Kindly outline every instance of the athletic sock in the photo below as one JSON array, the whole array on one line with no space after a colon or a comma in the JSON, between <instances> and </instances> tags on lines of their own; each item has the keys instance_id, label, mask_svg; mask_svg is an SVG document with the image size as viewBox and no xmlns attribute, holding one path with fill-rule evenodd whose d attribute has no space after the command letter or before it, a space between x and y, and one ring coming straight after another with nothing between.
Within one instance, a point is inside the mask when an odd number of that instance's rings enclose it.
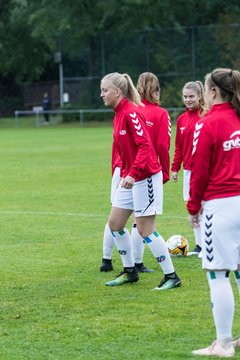
<instances>
[{"instance_id":1,"label":"athletic sock","mask_svg":"<svg viewBox=\"0 0 240 360\"><path fill-rule=\"evenodd\" d=\"M133 224L132 226L131 235L133 246L133 250L134 262L137 264L139 264L143 262L143 258L144 250L145 247L144 240L140 234L139 233L136 224Z\"/></svg>"},{"instance_id":2,"label":"athletic sock","mask_svg":"<svg viewBox=\"0 0 240 360\"><path fill-rule=\"evenodd\" d=\"M196 245L200 246L201 247L202 247L201 242L201 227L197 228L195 228L193 229L195 238L195 241Z\"/></svg>"},{"instance_id":3,"label":"athletic sock","mask_svg":"<svg viewBox=\"0 0 240 360\"><path fill-rule=\"evenodd\" d=\"M146 242L151 251L161 267L163 272L165 275L174 273L174 268L166 243L160 234L156 231L155 232L148 236L144 238L145 244Z\"/></svg>"},{"instance_id":4,"label":"athletic sock","mask_svg":"<svg viewBox=\"0 0 240 360\"><path fill-rule=\"evenodd\" d=\"M125 228L123 230L119 231L113 231L112 234L113 234L115 243L122 260L123 266L125 268L134 268L133 250L132 243L132 242L129 231Z\"/></svg>"},{"instance_id":5,"label":"athletic sock","mask_svg":"<svg viewBox=\"0 0 240 360\"><path fill-rule=\"evenodd\" d=\"M106 259L112 259L112 254L115 244L114 238L112 233L109 227L108 222L105 226L103 238L103 258Z\"/></svg>"},{"instance_id":6,"label":"athletic sock","mask_svg":"<svg viewBox=\"0 0 240 360\"><path fill-rule=\"evenodd\" d=\"M234 271L234 277L238 287L239 293L240 295L240 271Z\"/></svg>"},{"instance_id":7,"label":"athletic sock","mask_svg":"<svg viewBox=\"0 0 240 360\"><path fill-rule=\"evenodd\" d=\"M210 289L210 294L212 306L212 311L216 330L217 340L223 343L232 339L232 328L234 313L234 298L232 289L229 277L229 272L223 271L207 271L207 276Z\"/></svg>"}]
</instances>

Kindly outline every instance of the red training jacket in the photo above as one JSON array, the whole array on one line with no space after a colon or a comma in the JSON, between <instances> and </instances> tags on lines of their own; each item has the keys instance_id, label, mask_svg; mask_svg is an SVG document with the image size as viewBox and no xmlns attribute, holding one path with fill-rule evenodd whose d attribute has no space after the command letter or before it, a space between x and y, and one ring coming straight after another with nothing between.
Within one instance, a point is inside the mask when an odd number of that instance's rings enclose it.
<instances>
[{"instance_id":1,"label":"red training jacket","mask_svg":"<svg viewBox=\"0 0 240 360\"><path fill-rule=\"evenodd\" d=\"M121 173L121 177L124 178L128 175L132 177L137 181L140 181L149 177L154 174L158 173L162 169L158 161L145 124L145 119L143 114L141 111L141 106L136 106L125 98L123 98L118 105L114 108L115 114L113 122L114 131L113 132L114 144L117 148L119 154L122 161Z\"/></svg>"},{"instance_id":2,"label":"red training jacket","mask_svg":"<svg viewBox=\"0 0 240 360\"><path fill-rule=\"evenodd\" d=\"M240 195L240 116L238 116L231 103L215 104L201 121L196 126L194 134L192 158L192 166L190 186L190 197L187 206L189 213L193 215L197 214L201 208L201 202L213 199L236 196Z\"/></svg>"},{"instance_id":3,"label":"red training jacket","mask_svg":"<svg viewBox=\"0 0 240 360\"><path fill-rule=\"evenodd\" d=\"M171 168L172 172L178 172L181 167L182 162L183 164L183 169L187 170L191 170L191 162L192 146L193 136L195 125L200 119L199 112L198 114L199 109L191 111L188 108L184 113L179 116L177 120L177 124L175 142L175 149L174 156Z\"/></svg>"},{"instance_id":4,"label":"red training jacket","mask_svg":"<svg viewBox=\"0 0 240 360\"><path fill-rule=\"evenodd\" d=\"M158 159L162 167L163 177L163 183L165 183L169 180L170 160L169 152L171 137L171 122L170 117L168 111L156 104L154 104L145 99L141 100L145 106L142 110L144 115L148 131L155 151Z\"/></svg>"}]
</instances>

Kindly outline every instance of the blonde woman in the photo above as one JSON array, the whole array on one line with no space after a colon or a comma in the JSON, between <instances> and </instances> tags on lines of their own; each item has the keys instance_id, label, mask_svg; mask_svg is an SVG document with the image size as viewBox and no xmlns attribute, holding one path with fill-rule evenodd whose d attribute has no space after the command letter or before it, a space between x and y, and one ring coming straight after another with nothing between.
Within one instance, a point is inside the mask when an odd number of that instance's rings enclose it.
<instances>
[{"instance_id":1,"label":"blonde woman","mask_svg":"<svg viewBox=\"0 0 240 360\"><path fill-rule=\"evenodd\" d=\"M186 107L186 111L178 117L176 128L175 147L174 156L171 168L172 172L172 180L177 183L178 179L178 173L182 165L183 167L183 197L184 201L187 201L189 197L189 191L191 171L192 149L193 135L196 123L201 119L206 111L204 100L204 91L203 84L199 81L192 81L185 84L182 90L182 95L183 101ZM187 254L188 256L195 255L201 256L201 234L200 227L194 230L195 248Z\"/></svg>"},{"instance_id":2,"label":"blonde woman","mask_svg":"<svg viewBox=\"0 0 240 360\"><path fill-rule=\"evenodd\" d=\"M135 268L133 254L132 241L129 233L125 226L129 218L134 210L138 232L142 236L143 240L149 247L163 270L164 277L158 286L153 289L158 290L166 290L172 288L179 287L181 282L175 271L165 242L156 229L156 214L162 213L162 169L157 159L153 146L146 128L144 116L139 105L141 101L139 94L128 74L112 73L105 76L101 82L101 96L105 105L113 108L115 113L113 124L113 133L114 143L122 160L121 173L121 181L115 193L109 218L108 225L114 237L115 243L121 256L124 269L122 273L115 279L106 283L109 286L115 286L138 281L138 273Z\"/></svg>"}]
</instances>

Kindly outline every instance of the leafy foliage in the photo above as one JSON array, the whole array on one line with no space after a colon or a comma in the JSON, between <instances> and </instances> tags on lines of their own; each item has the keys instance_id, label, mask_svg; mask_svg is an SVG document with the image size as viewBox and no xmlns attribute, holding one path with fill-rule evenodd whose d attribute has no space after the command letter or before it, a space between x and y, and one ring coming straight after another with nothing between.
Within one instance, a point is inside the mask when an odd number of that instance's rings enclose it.
<instances>
[{"instance_id":1,"label":"leafy foliage","mask_svg":"<svg viewBox=\"0 0 240 360\"><path fill-rule=\"evenodd\" d=\"M65 0L58 0L51 2L44 0L10 0L1 4L0 37L0 54L1 58L0 69L2 74L14 76L17 81L37 79L43 74L49 64L53 62L53 53L61 50L68 58L79 56L84 48L89 48L91 63L89 69L89 74L94 74L97 65L95 61L96 50L99 45L99 36L109 32L113 34L126 36L126 32L141 31L149 29L167 28L171 27L181 32L183 27L205 25L222 23L226 24L238 22L239 18L240 6L238 1L232 0L227 2L223 0L204 0L200 2L195 0L187 1L180 0L170 1L135 0L131 1L123 0L114 1L110 0L94 0L69 2ZM231 38L232 48L233 52L238 45L237 39ZM216 39L217 44L222 45L221 31ZM163 57L161 62L163 66L167 59ZM160 51L155 56L160 57ZM161 49L166 52L168 48Z\"/></svg>"},{"instance_id":2,"label":"leafy foliage","mask_svg":"<svg viewBox=\"0 0 240 360\"><path fill-rule=\"evenodd\" d=\"M136 78L142 71L151 71L157 74L165 85L170 88L175 84L181 87L186 78L199 79L215 66L225 66L238 68L240 63L239 44L239 36L240 26L239 21L240 9L239 0L204 0L200 2L196 0L155 1L151 0L85 0L77 1L57 0L53 2L46 0L10 0L0 3L0 69L2 84L11 81L13 85L36 80L58 80L58 69L54 61L55 52L61 52L64 65L64 77L88 77L98 79L107 72L116 71L127 72ZM89 102L93 107L97 102L99 98L94 96L91 88ZM176 101L175 97L171 104L165 104L171 107Z\"/></svg>"}]
</instances>

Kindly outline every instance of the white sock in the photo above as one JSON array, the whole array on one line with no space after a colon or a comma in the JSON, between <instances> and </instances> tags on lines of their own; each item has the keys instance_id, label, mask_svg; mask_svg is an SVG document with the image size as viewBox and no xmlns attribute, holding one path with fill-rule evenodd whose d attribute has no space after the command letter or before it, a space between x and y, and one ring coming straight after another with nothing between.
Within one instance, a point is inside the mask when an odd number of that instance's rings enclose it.
<instances>
[{"instance_id":1,"label":"white sock","mask_svg":"<svg viewBox=\"0 0 240 360\"><path fill-rule=\"evenodd\" d=\"M136 226L136 224L133 224L132 226L131 235L133 246L133 250L134 262L137 264L143 263L143 259L144 249L145 247L144 240L141 235L140 235Z\"/></svg>"},{"instance_id":2,"label":"white sock","mask_svg":"<svg viewBox=\"0 0 240 360\"><path fill-rule=\"evenodd\" d=\"M196 245L201 246L199 247L203 247L201 245L201 227L197 228L192 229L194 230L195 241Z\"/></svg>"},{"instance_id":3,"label":"white sock","mask_svg":"<svg viewBox=\"0 0 240 360\"><path fill-rule=\"evenodd\" d=\"M168 249L166 243L162 237L159 233L155 231L155 232L150 235L149 236L144 238L145 242L149 247L154 256L157 260L162 269L164 274L169 274L174 272L175 271L173 265Z\"/></svg>"},{"instance_id":4,"label":"white sock","mask_svg":"<svg viewBox=\"0 0 240 360\"><path fill-rule=\"evenodd\" d=\"M133 251L132 242L129 232L125 227L124 229L118 232L119 231L113 231L114 240L117 247L119 253L121 257L124 268L134 267Z\"/></svg>"},{"instance_id":5,"label":"white sock","mask_svg":"<svg viewBox=\"0 0 240 360\"><path fill-rule=\"evenodd\" d=\"M212 305L212 311L216 330L217 340L221 342L227 341L232 338L232 327L234 315L234 298L232 289L229 277L229 272L223 271L207 271L207 276L210 289L210 294Z\"/></svg>"},{"instance_id":6,"label":"white sock","mask_svg":"<svg viewBox=\"0 0 240 360\"><path fill-rule=\"evenodd\" d=\"M240 271L234 271L234 277L238 287L239 293L240 295Z\"/></svg>"},{"instance_id":7,"label":"white sock","mask_svg":"<svg viewBox=\"0 0 240 360\"><path fill-rule=\"evenodd\" d=\"M115 244L114 238L112 233L109 227L108 222L105 226L103 240L103 258L106 259L112 259L112 254Z\"/></svg>"}]
</instances>

